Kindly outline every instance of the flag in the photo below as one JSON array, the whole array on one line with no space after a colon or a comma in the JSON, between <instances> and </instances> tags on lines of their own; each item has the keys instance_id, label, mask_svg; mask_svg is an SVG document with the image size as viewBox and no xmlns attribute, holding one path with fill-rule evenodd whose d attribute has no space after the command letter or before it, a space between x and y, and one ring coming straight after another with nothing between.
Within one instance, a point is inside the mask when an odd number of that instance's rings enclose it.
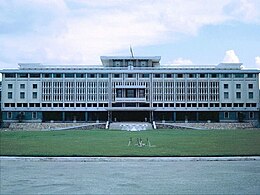
<instances>
[{"instance_id":1,"label":"flag","mask_svg":"<svg viewBox=\"0 0 260 195\"><path fill-rule=\"evenodd\" d=\"M130 51L132 58L134 58L133 51L131 45L130 46Z\"/></svg>"}]
</instances>

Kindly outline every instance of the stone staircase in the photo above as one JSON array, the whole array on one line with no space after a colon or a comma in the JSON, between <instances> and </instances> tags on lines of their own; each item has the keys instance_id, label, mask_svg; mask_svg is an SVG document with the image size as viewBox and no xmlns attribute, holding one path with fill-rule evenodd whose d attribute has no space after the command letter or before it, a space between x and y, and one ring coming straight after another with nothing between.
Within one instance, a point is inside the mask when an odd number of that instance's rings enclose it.
<instances>
[{"instance_id":1,"label":"stone staircase","mask_svg":"<svg viewBox=\"0 0 260 195\"><path fill-rule=\"evenodd\" d=\"M110 124L109 129L118 130L135 131L139 131L144 130L153 129L152 124L145 122L114 122Z\"/></svg>"}]
</instances>

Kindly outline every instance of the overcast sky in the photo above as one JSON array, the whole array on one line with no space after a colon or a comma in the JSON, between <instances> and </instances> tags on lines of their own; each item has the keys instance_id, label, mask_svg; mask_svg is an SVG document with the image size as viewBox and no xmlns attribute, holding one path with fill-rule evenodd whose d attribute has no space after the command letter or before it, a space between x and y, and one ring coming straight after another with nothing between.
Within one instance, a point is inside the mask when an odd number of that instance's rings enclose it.
<instances>
[{"instance_id":1,"label":"overcast sky","mask_svg":"<svg viewBox=\"0 0 260 195\"><path fill-rule=\"evenodd\" d=\"M100 64L100 55L119 55L130 56L129 47L131 45L136 56L162 56L161 64L217 64L221 62L243 62L245 67L260 68L260 0L0 0L0 68L17 67L17 63L26 62L38 62L48 64Z\"/></svg>"}]
</instances>

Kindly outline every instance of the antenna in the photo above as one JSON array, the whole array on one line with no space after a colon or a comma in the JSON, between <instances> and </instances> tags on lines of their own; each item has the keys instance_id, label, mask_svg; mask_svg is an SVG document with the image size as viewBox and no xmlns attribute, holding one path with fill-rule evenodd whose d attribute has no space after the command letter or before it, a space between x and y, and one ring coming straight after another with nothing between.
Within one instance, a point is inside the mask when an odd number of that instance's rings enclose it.
<instances>
[{"instance_id":1,"label":"antenna","mask_svg":"<svg viewBox=\"0 0 260 195\"><path fill-rule=\"evenodd\" d=\"M130 52L133 59L134 57L133 51L131 46L131 44L130 47Z\"/></svg>"}]
</instances>

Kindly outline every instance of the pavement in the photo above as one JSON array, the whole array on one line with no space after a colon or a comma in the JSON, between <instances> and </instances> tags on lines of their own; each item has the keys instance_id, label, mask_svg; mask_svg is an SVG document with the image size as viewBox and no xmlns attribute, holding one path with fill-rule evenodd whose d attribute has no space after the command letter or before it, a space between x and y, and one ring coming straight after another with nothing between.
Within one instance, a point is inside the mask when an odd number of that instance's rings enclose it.
<instances>
[{"instance_id":1,"label":"pavement","mask_svg":"<svg viewBox=\"0 0 260 195\"><path fill-rule=\"evenodd\" d=\"M1 172L0 179L0 194L259 194L260 190L260 157L226 157L216 158L211 157L201 158L193 157L177 158L173 157L167 158L124 158L114 157L74 158L68 157L50 158L36 157L38 158L24 157L0 157L0 168Z\"/></svg>"}]
</instances>

